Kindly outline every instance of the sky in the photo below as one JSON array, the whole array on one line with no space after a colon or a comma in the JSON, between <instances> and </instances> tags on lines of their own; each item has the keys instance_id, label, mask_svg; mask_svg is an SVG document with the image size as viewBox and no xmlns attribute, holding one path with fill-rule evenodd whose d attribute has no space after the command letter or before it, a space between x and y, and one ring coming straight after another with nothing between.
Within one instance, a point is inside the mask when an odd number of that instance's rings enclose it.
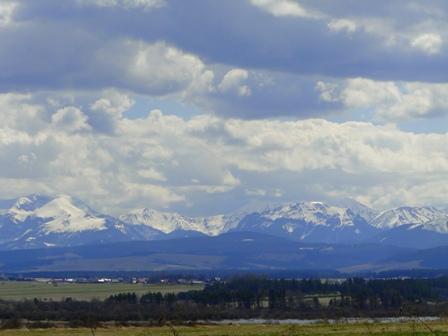
<instances>
[{"instance_id":1,"label":"sky","mask_svg":"<svg viewBox=\"0 0 448 336\"><path fill-rule=\"evenodd\" d=\"M0 198L5 199L33 193L50 195L69 194L83 200L100 211L116 214L143 207L178 212L192 216L228 213L262 205L314 200L329 201L351 198L377 209L406 205L448 205L448 2L440 0L418 1L298 0L0 0Z\"/></svg>"}]
</instances>

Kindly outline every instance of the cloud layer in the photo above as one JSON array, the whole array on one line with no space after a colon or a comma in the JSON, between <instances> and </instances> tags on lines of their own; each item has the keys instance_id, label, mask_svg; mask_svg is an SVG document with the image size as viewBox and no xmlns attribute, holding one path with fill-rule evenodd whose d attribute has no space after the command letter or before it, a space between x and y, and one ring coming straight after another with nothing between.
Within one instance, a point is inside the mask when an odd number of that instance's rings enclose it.
<instances>
[{"instance_id":1,"label":"cloud layer","mask_svg":"<svg viewBox=\"0 0 448 336\"><path fill-rule=\"evenodd\" d=\"M74 194L105 210L119 211L138 206L165 207L196 214L227 212L253 202L271 202L350 197L381 207L404 203L423 204L446 204L444 183L448 176L447 128L448 122L447 76L448 56L448 5L442 1L390 1L362 2L351 0L241 0L237 1L169 0L67 0L62 3L51 0L5 0L0 5L0 197L6 197L33 192Z\"/></svg>"},{"instance_id":2,"label":"cloud layer","mask_svg":"<svg viewBox=\"0 0 448 336\"><path fill-rule=\"evenodd\" d=\"M239 199L231 206L242 206L260 195L271 201L284 201L294 198L313 196L323 198L352 196L377 206L405 202L420 203L429 202L440 203L444 201L445 191L442 187L448 176L448 134L418 134L401 131L393 126L378 126L364 122L349 122L337 123L319 119L297 121L228 119L207 115L198 115L187 119L153 110L145 117L134 119L123 117L121 103L125 98L111 102L107 98L112 92L103 92L104 96L97 97L87 110L75 106L53 107L34 103L32 97L16 96L0 97L8 102L14 101L17 110L23 109L30 124L40 126L25 128L14 120L0 128L0 180L3 197L33 192L71 193L109 210L150 204L157 207L175 207L182 208L239 195ZM102 102L107 107L101 110L111 115L115 123L113 133L98 132L90 118ZM411 191L418 187L418 194Z\"/></svg>"}]
</instances>

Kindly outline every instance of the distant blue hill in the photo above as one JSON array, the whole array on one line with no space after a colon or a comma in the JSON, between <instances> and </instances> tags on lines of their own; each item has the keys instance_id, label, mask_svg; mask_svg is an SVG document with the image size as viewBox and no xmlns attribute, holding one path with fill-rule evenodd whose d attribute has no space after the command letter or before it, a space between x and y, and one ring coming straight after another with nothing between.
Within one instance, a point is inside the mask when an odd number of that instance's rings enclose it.
<instances>
[{"instance_id":1,"label":"distant blue hill","mask_svg":"<svg viewBox=\"0 0 448 336\"><path fill-rule=\"evenodd\" d=\"M407 255L417 252L413 249L403 248L373 244L348 245L303 243L259 233L243 232L233 232L214 237L209 236L152 241L121 242L109 244L29 250L0 251L0 271L5 272L110 271L143 271L212 269L221 270L229 269L236 270L338 270L370 264L374 265L398 255Z\"/></svg>"}]
</instances>

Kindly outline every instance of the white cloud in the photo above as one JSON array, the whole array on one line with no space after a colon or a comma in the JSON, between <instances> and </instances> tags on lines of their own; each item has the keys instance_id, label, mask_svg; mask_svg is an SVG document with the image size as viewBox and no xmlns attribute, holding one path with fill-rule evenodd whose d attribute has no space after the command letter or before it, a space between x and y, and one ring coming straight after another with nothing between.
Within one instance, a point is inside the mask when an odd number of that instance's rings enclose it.
<instances>
[{"instance_id":1,"label":"white cloud","mask_svg":"<svg viewBox=\"0 0 448 336\"><path fill-rule=\"evenodd\" d=\"M342 103L344 107L351 109L370 109L374 111L378 117L387 120L397 120L415 118L425 118L448 113L448 84L433 84L414 82L405 82L375 81L363 78L355 78L338 82L326 83L321 81L317 83L316 88L320 92L322 100L329 102L338 102Z\"/></svg>"},{"instance_id":2,"label":"white cloud","mask_svg":"<svg viewBox=\"0 0 448 336\"><path fill-rule=\"evenodd\" d=\"M240 96L251 96L251 90L249 86L243 83L249 78L249 74L247 70L241 69L232 69L225 74L221 82L218 87L221 92L225 93L232 92Z\"/></svg>"},{"instance_id":3,"label":"white cloud","mask_svg":"<svg viewBox=\"0 0 448 336\"><path fill-rule=\"evenodd\" d=\"M0 95L0 110L1 126L31 132L36 131L44 125L46 117L46 113L41 106L33 104L31 100L32 96L28 94L6 93Z\"/></svg>"},{"instance_id":4,"label":"white cloud","mask_svg":"<svg viewBox=\"0 0 448 336\"><path fill-rule=\"evenodd\" d=\"M296 121L224 119L208 115L184 119L155 110L145 118L129 119L119 114L116 119L116 130L112 135L93 131L81 133L75 132L87 128L86 116L76 107L64 107L53 113L44 126L32 131L18 129L18 123L0 127L0 197L12 195L6 188L14 179L19 187L17 193L45 192L68 193L84 199L104 210L119 211L123 208L141 206L170 207L179 203L195 206L195 202L240 190L241 202L252 197L263 197L289 201L293 196L302 199L312 191L323 197L337 192L363 198L374 204L373 198L380 198L375 186L388 185L387 195L397 195L397 200L418 202L443 200L446 194L439 187L432 195L428 187L446 182L448 167L448 134L422 134L408 133L391 126L378 126L368 123L355 122L335 123L318 119ZM419 185L419 194L402 193L407 188ZM355 104L376 101L362 96ZM382 197L376 204L385 204L394 201ZM43 110L42 106L31 104L34 109Z\"/></svg>"},{"instance_id":5,"label":"white cloud","mask_svg":"<svg viewBox=\"0 0 448 336\"><path fill-rule=\"evenodd\" d=\"M149 43L132 40L126 40L107 45L96 53L96 59L99 68L103 68L105 72L113 72L114 80L118 85L140 93L156 96L163 96L174 94L188 95L192 91L208 92L213 90L213 72L196 56L182 51L163 42Z\"/></svg>"},{"instance_id":6,"label":"white cloud","mask_svg":"<svg viewBox=\"0 0 448 336\"><path fill-rule=\"evenodd\" d=\"M90 130L90 127L88 123L88 119L86 115L79 109L75 107L70 106L60 109L53 114L51 118L51 123L53 127L57 130L61 130L69 132L74 132L81 131Z\"/></svg>"},{"instance_id":7,"label":"white cloud","mask_svg":"<svg viewBox=\"0 0 448 336\"><path fill-rule=\"evenodd\" d=\"M78 0L78 3L85 6L111 7L119 7L127 9L138 9L149 10L155 8L161 7L165 4L165 0Z\"/></svg>"},{"instance_id":8,"label":"white cloud","mask_svg":"<svg viewBox=\"0 0 448 336\"><path fill-rule=\"evenodd\" d=\"M240 180L233 175L230 171L226 171L223 175L222 180L223 185L233 188L240 185Z\"/></svg>"},{"instance_id":9,"label":"white cloud","mask_svg":"<svg viewBox=\"0 0 448 336\"><path fill-rule=\"evenodd\" d=\"M293 0L250 0L251 4L258 7L267 12L275 16L287 16L306 17L310 17L314 16L297 2Z\"/></svg>"},{"instance_id":10,"label":"white cloud","mask_svg":"<svg viewBox=\"0 0 448 336\"><path fill-rule=\"evenodd\" d=\"M430 178L424 181L420 180L415 181L403 179L394 183L379 184L365 189L357 188L339 191L334 194L337 197L351 197L350 195L358 194L357 200L363 204L367 204L377 209L385 209L404 205L416 206L441 205L446 206L446 200L441 196L448 192L448 186L437 179L433 180Z\"/></svg>"},{"instance_id":11,"label":"white cloud","mask_svg":"<svg viewBox=\"0 0 448 336\"><path fill-rule=\"evenodd\" d=\"M2 0L0 4L0 29L3 27L10 25L13 21L13 15L18 5L16 2L6 0Z\"/></svg>"},{"instance_id":12,"label":"white cloud","mask_svg":"<svg viewBox=\"0 0 448 336\"><path fill-rule=\"evenodd\" d=\"M412 47L420 50L430 55L439 53L443 43L442 37L438 34L434 33L424 33L426 34L421 34L417 36L413 39L411 41L411 45Z\"/></svg>"},{"instance_id":13,"label":"white cloud","mask_svg":"<svg viewBox=\"0 0 448 336\"><path fill-rule=\"evenodd\" d=\"M129 110L135 103L133 99L131 99L129 95L120 92L116 90L106 90L102 95L102 97L94 102L91 106L92 111L100 111L108 113L115 116L120 117L122 113Z\"/></svg>"},{"instance_id":14,"label":"white cloud","mask_svg":"<svg viewBox=\"0 0 448 336\"><path fill-rule=\"evenodd\" d=\"M161 181L166 181L166 177L162 173L151 167L150 168L142 169L139 170L138 173L141 177L152 180Z\"/></svg>"},{"instance_id":15,"label":"white cloud","mask_svg":"<svg viewBox=\"0 0 448 336\"><path fill-rule=\"evenodd\" d=\"M346 19L333 19L335 20L331 20L328 24L329 30L337 32L344 31L348 33L352 33L356 31L357 27L356 23L354 21Z\"/></svg>"}]
</instances>

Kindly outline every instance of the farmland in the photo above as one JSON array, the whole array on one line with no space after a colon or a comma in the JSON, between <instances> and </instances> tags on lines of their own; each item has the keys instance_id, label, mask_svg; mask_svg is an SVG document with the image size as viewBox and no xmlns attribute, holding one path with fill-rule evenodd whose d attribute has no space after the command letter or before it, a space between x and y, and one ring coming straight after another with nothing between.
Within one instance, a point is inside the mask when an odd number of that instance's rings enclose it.
<instances>
[{"instance_id":1,"label":"farmland","mask_svg":"<svg viewBox=\"0 0 448 336\"><path fill-rule=\"evenodd\" d=\"M290 325L261 324L253 325L208 325L190 326L170 327L166 326L162 327L136 328L120 328L116 327L104 328L99 328L95 330L81 328L75 329L42 329L30 330L26 329L12 330L3 330L0 335L9 336L18 336L22 335L31 336L79 336L86 335L109 336L168 336L172 335L185 336L281 336L308 335L339 335L337 336L349 335L353 336L370 334L377 335L448 335L448 325L447 321L436 321L424 323L416 320L415 322L397 323L360 323L350 324L344 323L332 324Z\"/></svg>"},{"instance_id":2,"label":"farmland","mask_svg":"<svg viewBox=\"0 0 448 336\"><path fill-rule=\"evenodd\" d=\"M79 300L104 299L114 294L133 292L138 295L142 295L149 292L172 293L176 293L189 290L202 289L203 285L175 284L141 284L119 283L88 283L84 284L72 283L52 283L32 281L2 281L0 284L0 300L6 300L19 301L24 299L59 300L70 297Z\"/></svg>"}]
</instances>

